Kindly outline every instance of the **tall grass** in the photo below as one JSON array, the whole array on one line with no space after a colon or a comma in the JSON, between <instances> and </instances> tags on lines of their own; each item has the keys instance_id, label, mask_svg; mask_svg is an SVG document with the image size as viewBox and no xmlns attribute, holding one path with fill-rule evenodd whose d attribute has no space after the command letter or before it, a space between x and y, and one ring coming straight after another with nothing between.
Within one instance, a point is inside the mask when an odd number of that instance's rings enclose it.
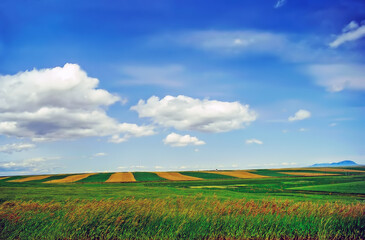
<instances>
[{"instance_id":1,"label":"tall grass","mask_svg":"<svg viewBox=\"0 0 365 240\"><path fill-rule=\"evenodd\" d=\"M304 202L269 200L254 201L250 200L238 200L220 201L216 199L201 199L202 195L194 198L143 199L103 200L99 201L81 200L70 200L63 203L55 202L41 203L33 201L8 201L0 204L0 239L135 239L365 239L365 203L344 204L339 202L322 204L308 201Z\"/></svg>"}]
</instances>

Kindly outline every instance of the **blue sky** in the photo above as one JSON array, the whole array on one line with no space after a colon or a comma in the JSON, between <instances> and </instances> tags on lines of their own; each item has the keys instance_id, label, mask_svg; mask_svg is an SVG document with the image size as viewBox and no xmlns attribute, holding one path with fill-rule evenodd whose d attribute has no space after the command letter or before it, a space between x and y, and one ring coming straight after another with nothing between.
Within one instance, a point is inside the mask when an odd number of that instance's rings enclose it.
<instances>
[{"instance_id":1,"label":"blue sky","mask_svg":"<svg viewBox=\"0 0 365 240\"><path fill-rule=\"evenodd\" d=\"M298 167L320 162L333 162L349 159L365 165L365 2L360 0L302 1L297 0L219 1L155 1L139 0L135 1L3 0L0 4L0 175L101 171L146 171Z\"/></svg>"}]
</instances>

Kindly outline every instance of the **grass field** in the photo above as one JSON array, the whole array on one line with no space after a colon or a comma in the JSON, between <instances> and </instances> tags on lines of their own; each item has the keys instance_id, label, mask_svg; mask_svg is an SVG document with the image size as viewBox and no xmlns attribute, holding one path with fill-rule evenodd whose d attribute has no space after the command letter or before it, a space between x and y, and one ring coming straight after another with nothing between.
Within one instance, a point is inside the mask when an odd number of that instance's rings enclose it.
<instances>
[{"instance_id":1,"label":"grass field","mask_svg":"<svg viewBox=\"0 0 365 240\"><path fill-rule=\"evenodd\" d=\"M11 177L0 180L0 239L365 239L365 174L359 173L348 175L344 173L334 176L296 176L280 174L274 170L251 170L254 174L268 176L264 178L241 179L212 173L192 172L180 172L185 176L196 177L203 180L177 181L170 181L148 172L133 173L136 182L118 183L106 183L112 173L95 174L76 182L51 184L45 182L54 179L63 179L69 175L56 175L40 180L21 182L8 182L17 179L23 179L30 176Z\"/></svg>"}]
</instances>

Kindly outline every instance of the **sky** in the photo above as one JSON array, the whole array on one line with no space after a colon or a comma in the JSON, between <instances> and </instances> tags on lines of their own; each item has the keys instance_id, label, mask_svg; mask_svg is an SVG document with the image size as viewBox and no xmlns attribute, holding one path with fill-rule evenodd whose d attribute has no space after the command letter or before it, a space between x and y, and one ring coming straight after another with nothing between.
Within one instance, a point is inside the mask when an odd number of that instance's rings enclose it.
<instances>
[{"instance_id":1,"label":"sky","mask_svg":"<svg viewBox=\"0 0 365 240\"><path fill-rule=\"evenodd\" d=\"M1 0L0 5L0 175L121 171L178 171L212 169L241 169L303 167L318 163L351 160L365 165L365 2L361 0L253 0L183 0L114 0Z\"/></svg>"}]
</instances>

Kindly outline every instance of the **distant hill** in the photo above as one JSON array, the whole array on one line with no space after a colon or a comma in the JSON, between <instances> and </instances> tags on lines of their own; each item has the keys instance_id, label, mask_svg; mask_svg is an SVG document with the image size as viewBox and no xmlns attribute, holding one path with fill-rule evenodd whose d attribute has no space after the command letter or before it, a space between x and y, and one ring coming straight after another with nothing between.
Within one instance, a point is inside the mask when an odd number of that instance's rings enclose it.
<instances>
[{"instance_id":1,"label":"distant hill","mask_svg":"<svg viewBox=\"0 0 365 240\"><path fill-rule=\"evenodd\" d=\"M339 167L352 166L356 166L360 165L355 162L350 160L345 160L343 161L331 163L320 163L311 165L311 167Z\"/></svg>"}]
</instances>

